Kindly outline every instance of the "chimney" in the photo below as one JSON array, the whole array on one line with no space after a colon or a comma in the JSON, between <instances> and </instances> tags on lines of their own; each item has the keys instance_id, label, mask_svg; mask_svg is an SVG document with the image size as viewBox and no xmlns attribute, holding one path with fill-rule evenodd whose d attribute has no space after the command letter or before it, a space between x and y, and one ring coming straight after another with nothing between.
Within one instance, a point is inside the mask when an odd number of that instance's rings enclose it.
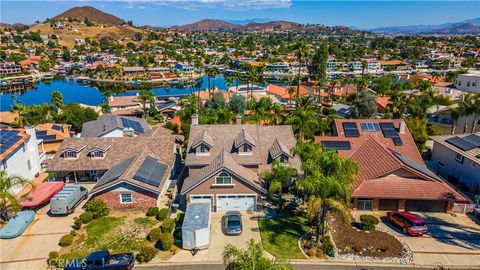
<instances>
[{"instance_id":1,"label":"chimney","mask_svg":"<svg viewBox=\"0 0 480 270\"><path fill-rule=\"evenodd\" d=\"M406 125L403 119L401 121L400 119L399 133L401 134L405 134Z\"/></svg>"},{"instance_id":2,"label":"chimney","mask_svg":"<svg viewBox=\"0 0 480 270\"><path fill-rule=\"evenodd\" d=\"M236 125L241 125L242 123L242 116L241 115L237 115L236 118Z\"/></svg>"},{"instance_id":3,"label":"chimney","mask_svg":"<svg viewBox=\"0 0 480 270\"><path fill-rule=\"evenodd\" d=\"M193 114L191 117L191 125L198 125L198 116L197 114Z\"/></svg>"}]
</instances>

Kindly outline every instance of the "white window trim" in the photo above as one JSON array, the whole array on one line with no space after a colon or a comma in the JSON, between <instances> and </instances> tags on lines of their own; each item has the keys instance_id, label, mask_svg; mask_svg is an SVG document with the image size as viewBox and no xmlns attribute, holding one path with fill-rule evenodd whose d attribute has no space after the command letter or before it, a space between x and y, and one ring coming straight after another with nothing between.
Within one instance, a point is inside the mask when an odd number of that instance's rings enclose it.
<instances>
[{"instance_id":1,"label":"white window trim","mask_svg":"<svg viewBox=\"0 0 480 270\"><path fill-rule=\"evenodd\" d=\"M131 193L123 193L119 194L119 199L121 204L132 204L134 201L133 194ZM122 195L130 195L131 201L129 202L124 202L122 199Z\"/></svg>"},{"instance_id":2,"label":"white window trim","mask_svg":"<svg viewBox=\"0 0 480 270\"><path fill-rule=\"evenodd\" d=\"M211 186L234 186L234 184L233 179L231 175L225 172L221 172L215 177L215 181L213 185ZM230 179L230 183L217 183L217 180L220 176L220 173L221 174L225 174L229 176L222 176L221 177L229 177Z\"/></svg>"}]
</instances>

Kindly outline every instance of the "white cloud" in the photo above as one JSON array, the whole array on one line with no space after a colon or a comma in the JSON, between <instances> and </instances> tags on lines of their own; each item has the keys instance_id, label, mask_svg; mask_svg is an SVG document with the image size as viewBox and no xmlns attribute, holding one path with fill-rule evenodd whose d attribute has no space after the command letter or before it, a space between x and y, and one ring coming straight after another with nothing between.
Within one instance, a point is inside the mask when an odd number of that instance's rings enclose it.
<instances>
[{"instance_id":1,"label":"white cloud","mask_svg":"<svg viewBox=\"0 0 480 270\"><path fill-rule=\"evenodd\" d=\"M162 5L175 7L185 9L212 8L222 8L234 10L264 9L271 8L289 8L292 4L291 0L129 0L129 7L133 7L139 4L145 8L142 4L149 3L153 3L158 5Z\"/></svg>"}]
</instances>

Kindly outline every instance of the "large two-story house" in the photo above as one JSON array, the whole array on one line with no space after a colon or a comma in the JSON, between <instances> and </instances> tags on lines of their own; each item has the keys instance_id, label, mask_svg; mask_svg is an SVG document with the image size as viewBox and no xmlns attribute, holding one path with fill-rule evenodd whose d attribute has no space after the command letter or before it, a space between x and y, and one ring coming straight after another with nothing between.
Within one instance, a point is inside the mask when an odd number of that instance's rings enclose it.
<instances>
[{"instance_id":1,"label":"large two-story house","mask_svg":"<svg viewBox=\"0 0 480 270\"><path fill-rule=\"evenodd\" d=\"M94 182L95 186L90 192L90 196L99 198L107 202L111 209L144 209L158 205L160 199L169 187L176 170L175 161L175 156L179 154L175 144L175 136L168 130L158 126L135 137L94 137L66 138L53 159L48 162L47 170L55 173L56 179L72 182Z\"/></svg>"},{"instance_id":2,"label":"large two-story house","mask_svg":"<svg viewBox=\"0 0 480 270\"><path fill-rule=\"evenodd\" d=\"M228 125L199 125L197 116L192 116L192 124L190 130L190 138L187 150L185 165L188 174L181 184L180 202L185 205L194 202L210 202L213 211L242 210L255 210L261 198L266 192L264 182L260 176L262 172L271 171L273 162L277 161L285 166L289 166L300 171L301 163L299 156L293 155L291 151L296 142L291 126L266 126L241 124L239 117L236 124Z\"/></svg>"}]
</instances>

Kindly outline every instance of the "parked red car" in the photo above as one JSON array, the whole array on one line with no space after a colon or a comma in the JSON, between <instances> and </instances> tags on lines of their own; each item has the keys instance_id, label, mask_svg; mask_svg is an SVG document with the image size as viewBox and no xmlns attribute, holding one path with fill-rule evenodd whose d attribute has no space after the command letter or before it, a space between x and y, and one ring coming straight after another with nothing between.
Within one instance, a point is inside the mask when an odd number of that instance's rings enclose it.
<instances>
[{"instance_id":1,"label":"parked red car","mask_svg":"<svg viewBox=\"0 0 480 270\"><path fill-rule=\"evenodd\" d=\"M425 220L409 212L389 211L391 212L387 212L387 220L392 224L403 230L404 233L407 233L413 236L422 235L428 233L428 229L425 223Z\"/></svg>"}]
</instances>

